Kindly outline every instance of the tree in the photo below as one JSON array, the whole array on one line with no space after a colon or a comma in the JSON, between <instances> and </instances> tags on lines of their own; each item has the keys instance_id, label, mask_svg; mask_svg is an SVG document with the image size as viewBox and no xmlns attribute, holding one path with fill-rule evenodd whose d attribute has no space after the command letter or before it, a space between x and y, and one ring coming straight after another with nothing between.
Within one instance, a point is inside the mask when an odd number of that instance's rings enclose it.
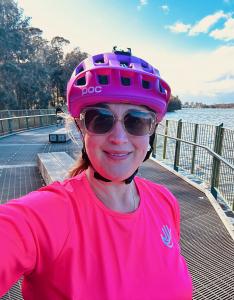
<instances>
[{"instance_id":1,"label":"tree","mask_svg":"<svg viewBox=\"0 0 234 300\"><path fill-rule=\"evenodd\" d=\"M181 101L178 96L172 96L171 94L171 96L168 107L167 111L170 112L177 110L178 110L182 109L182 105Z\"/></svg>"},{"instance_id":2,"label":"tree","mask_svg":"<svg viewBox=\"0 0 234 300\"><path fill-rule=\"evenodd\" d=\"M48 55L46 60L47 68L49 68L51 87L53 96L53 100L51 104L54 106L58 105L61 97L63 98L65 93L65 88L64 79L63 72L64 74L63 61L64 57L63 46L64 46L70 42L62 37L56 36L51 41L51 46L48 52Z\"/></svg>"},{"instance_id":3,"label":"tree","mask_svg":"<svg viewBox=\"0 0 234 300\"><path fill-rule=\"evenodd\" d=\"M64 69L65 81L69 81L68 80L71 75L71 74L77 65L86 58L87 58L88 54L85 52L81 52L80 48L78 47L76 47L76 48L65 56L64 65Z\"/></svg>"},{"instance_id":4,"label":"tree","mask_svg":"<svg viewBox=\"0 0 234 300\"><path fill-rule=\"evenodd\" d=\"M49 42L42 37L42 30L29 25L30 18L24 17L23 12L14 0L0 0L0 109L21 109L46 108L51 105L55 105L62 100L64 104L65 98L66 84L73 68L83 59L88 55L85 53L81 52L79 48L76 48L64 58L64 54L63 47L69 43L67 39L57 36Z\"/></svg>"},{"instance_id":5,"label":"tree","mask_svg":"<svg viewBox=\"0 0 234 300\"><path fill-rule=\"evenodd\" d=\"M25 59L25 52L21 50L24 46L24 36L26 28L27 28L29 19L22 17L22 10L20 10L14 1L10 0L0 0L0 82L1 108L9 108L7 107L15 108L18 106L17 101L17 89L15 83L17 82L17 78L20 78L20 62Z\"/></svg>"},{"instance_id":6,"label":"tree","mask_svg":"<svg viewBox=\"0 0 234 300\"><path fill-rule=\"evenodd\" d=\"M24 39L25 31L27 31L29 20L29 18L23 17L22 10L18 8L17 4L12 0L0 0L0 64L4 63L8 61L14 61L19 62L20 60L24 60L27 54L22 51L25 46Z\"/></svg>"}]
</instances>

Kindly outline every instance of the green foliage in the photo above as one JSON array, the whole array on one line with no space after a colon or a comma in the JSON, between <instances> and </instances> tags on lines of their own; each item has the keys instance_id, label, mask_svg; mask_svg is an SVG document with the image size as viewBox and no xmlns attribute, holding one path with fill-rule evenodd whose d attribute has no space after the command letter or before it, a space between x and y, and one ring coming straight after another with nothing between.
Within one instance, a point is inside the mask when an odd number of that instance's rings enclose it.
<instances>
[{"instance_id":1,"label":"green foliage","mask_svg":"<svg viewBox=\"0 0 234 300\"><path fill-rule=\"evenodd\" d=\"M178 96L171 96L168 107L167 111L170 112L177 110L178 110L182 109L182 105L181 101Z\"/></svg>"},{"instance_id":2,"label":"green foliage","mask_svg":"<svg viewBox=\"0 0 234 300\"><path fill-rule=\"evenodd\" d=\"M88 55L80 51L79 48L75 48L70 54L64 55L63 47L70 42L64 38L56 36L49 42L42 37L42 31L38 28L30 27L29 22L30 18L25 17L22 11L14 0L0 0L0 110L7 109L22 109L45 108L56 105L60 102L64 103L65 99L66 83L75 65L76 65Z\"/></svg>"},{"instance_id":3,"label":"green foliage","mask_svg":"<svg viewBox=\"0 0 234 300\"><path fill-rule=\"evenodd\" d=\"M81 52L80 48L78 47L76 47L73 51L67 54L66 54L64 62L64 71L65 81L69 81L68 80L71 74L71 70L74 70L77 65L78 65L80 61L85 60L83 59L87 58L88 54L84 52Z\"/></svg>"}]
</instances>

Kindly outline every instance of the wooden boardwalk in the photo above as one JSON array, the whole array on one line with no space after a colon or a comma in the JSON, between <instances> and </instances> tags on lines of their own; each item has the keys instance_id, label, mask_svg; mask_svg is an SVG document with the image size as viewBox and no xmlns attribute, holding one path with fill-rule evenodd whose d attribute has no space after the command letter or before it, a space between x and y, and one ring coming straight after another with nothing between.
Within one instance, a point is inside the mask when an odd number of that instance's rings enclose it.
<instances>
[{"instance_id":1,"label":"wooden boardwalk","mask_svg":"<svg viewBox=\"0 0 234 300\"><path fill-rule=\"evenodd\" d=\"M179 200L181 209L181 244L182 252L186 259L193 279L194 289L194 295L193 299L208 299L234 300L234 242L210 202L204 194L158 164L153 161L149 160L140 168L139 175L165 185L170 189ZM48 134L53 131L55 127L40 129L26 132L0 139L0 195L1 203L13 198L19 197L42 186L43 181L38 171L36 160L36 154L40 152L64 151L75 157L80 150L78 146L68 142L64 144L50 144L48 141ZM8 300L21 299L20 288L20 283L18 283L1 299Z\"/></svg>"}]
</instances>

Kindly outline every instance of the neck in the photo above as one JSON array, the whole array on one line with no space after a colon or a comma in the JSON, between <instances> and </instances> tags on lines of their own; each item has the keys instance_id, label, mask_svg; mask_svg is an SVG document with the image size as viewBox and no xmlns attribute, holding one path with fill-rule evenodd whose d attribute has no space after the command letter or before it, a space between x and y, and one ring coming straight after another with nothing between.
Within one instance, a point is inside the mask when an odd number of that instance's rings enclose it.
<instances>
[{"instance_id":1,"label":"neck","mask_svg":"<svg viewBox=\"0 0 234 300\"><path fill-rule=\"evenodd\" d=\"M86 171L87 178L93 191L99 200L107 207L115 211L118 211L124 213L132 212L138 208L139 202L139 198L136 187L133 180L130 184L126 184L122 181L118 182L119 181L106 182L99 180L94 177L94 171L92 167L89 167Z\"/></svg>"}]
</instances>

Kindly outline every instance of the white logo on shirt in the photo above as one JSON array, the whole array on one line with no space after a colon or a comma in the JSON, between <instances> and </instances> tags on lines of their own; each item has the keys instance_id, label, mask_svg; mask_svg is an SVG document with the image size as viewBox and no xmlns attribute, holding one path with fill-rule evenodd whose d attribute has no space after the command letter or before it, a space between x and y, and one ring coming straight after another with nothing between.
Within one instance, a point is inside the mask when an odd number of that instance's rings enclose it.
<instances>
[{"instance_id":1,"label":"white logo on shirt","mask_svg":"<svg viewBox=\"0 0 234 300\"><path fill-rule=\"evenodd\" d=\"M163 235L162 233L161 236L163 242L168 248L172 248L173 247L173 243L171 235L171 229L167 226L169 225L165 225L162 227L162 231Z\"/></svg>"}]
</instances>

